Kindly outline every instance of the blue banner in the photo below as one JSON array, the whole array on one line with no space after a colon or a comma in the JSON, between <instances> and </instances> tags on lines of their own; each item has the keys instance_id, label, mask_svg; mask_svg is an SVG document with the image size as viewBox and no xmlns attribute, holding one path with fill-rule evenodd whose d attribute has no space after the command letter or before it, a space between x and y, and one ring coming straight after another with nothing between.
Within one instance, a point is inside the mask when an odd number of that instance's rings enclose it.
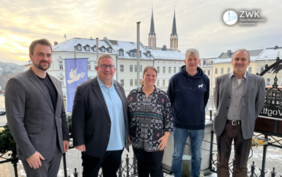
<instances>
[{"instance_id":1,"label":"blue banner","mask_svg":"<svg viewBox=\"0 0 282 177\"><path fill-rule=\"evenodd\" d=\"M67 101L67 112L72 112L73 101L74 99L76 88L79 85L88 79L88 59L86 58L80 58L76 59L65 59L65 71L66 81Z\"/></svg>"}]
</instances>

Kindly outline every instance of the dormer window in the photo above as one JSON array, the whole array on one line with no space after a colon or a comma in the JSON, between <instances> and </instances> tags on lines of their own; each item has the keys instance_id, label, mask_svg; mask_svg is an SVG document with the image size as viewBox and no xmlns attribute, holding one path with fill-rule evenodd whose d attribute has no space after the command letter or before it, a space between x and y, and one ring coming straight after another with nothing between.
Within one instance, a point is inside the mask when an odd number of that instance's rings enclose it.
<instances>
[{"instance_id":1,"label":"dormer window","mask_svg":"<svg viewBox=\"0 0 282 177\"><path fill-rule=\"evenodd\" d=\"M124 52L121 48L119 51L119 56L124 56L124 53L122 52Z\"/></svg>"},{"instance_id":2,"label":"dormer window","mask_svg":"<svg viewBox=\"0 0 282 177\"><path fill-rule=\"evenodd\" d=\"M133 57L133 51L130 52L130 57Z\"/></svg>"},{"instance_id":3,"label":"dormer window","mask_svg":"<svg viewBox=\"0 0 282 177\"><path fill-rule=\"evenodd\" d=\"M80 51L82 50L82 48L80 44L79 43L76 47L77 50Z\"/></svg>"},{"instance_id":4,"label":"dormer window","mask_svg":"<svg viewBox=\"0 0 282 177\"><path fill-rule=\"evenodd\" d=\"M147 52L147 57L150 58L151 57L150 52Z\"/></svg>"},{"instance_id":5,"label":"dormer window","mask_svg":"<svg viewBox=\"0 0 282 177\"><path fill-rule=\"evenodd\" d=\"M108 49L109 53L112 53L112 48L110 48Z\"/></svg>"},{"instance_id":6,"label":"dormer window","mask_svg":"<svg viewBox=\"0 0 282 177\"><path fill-rule=\"evenodd\" d=\"M84 46L85 51L90 51L90 46L87 44L88 45Z\"/></svg>"},{"instance_id":7,"label":"dormer window","mask_svg":"<svg viewBox=\"0 0 282 177\"><path fill-rule=\"evenodd\" d=\"M101 52L105 52L105 47L103 46L100 48Z\"/></svg>"}]
</instances>

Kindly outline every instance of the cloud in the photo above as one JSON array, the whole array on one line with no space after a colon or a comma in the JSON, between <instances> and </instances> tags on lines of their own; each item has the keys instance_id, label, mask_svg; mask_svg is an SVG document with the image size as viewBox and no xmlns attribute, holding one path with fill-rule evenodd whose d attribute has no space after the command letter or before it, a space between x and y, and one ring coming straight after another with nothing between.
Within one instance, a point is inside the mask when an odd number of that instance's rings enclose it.
<instances>
[{"instance_id":1,"label":"cloud","mask_svg":"<svg viewBox=\"0 0 282 177\"><path fill-rule=\"evenodd\" d=\"M52 43L55 41L61 42L65 40L63 37L65 33L68 39L75 37L87 38L106 37L110 39L129 41L136 41L136 22L141 21L140 35L142 44L147 45L152 9L153 4L155 28L157 37L157 46L161 48L164 44L169 47L169 40L172 28L173 15L175 9L177 29L179 40L179 48L183 53L188 48L193 47L200 48L201 56L208 57L214 57L229 49L233 50L244 47L248 49L255 49L268 46L281 45L281 37L280 33L281 29L280 21L282 20L280 13L282 6L277 0L262 1L248 0L233 0L225 1L215 0L211 1L197 0L178 0L174 1L152 0L121 1L105 0L80 2L72 0L66 0L50 1L44 0L39 2L35 0L24 1L14 0L16 1L1 0L0 5L1 16L0 17L0 60L4 61L8 60L18 62L28 60L28 47L32 40L43 38L48 38ZM231 27L223 24L222 19L223 12L229 9L233 9L237 11L244 9L250 10L255 9L260 10L260 14L267 19L267 22L259 24L253 27L243 27L236 25Z\"/></svg>"}]
</instances>

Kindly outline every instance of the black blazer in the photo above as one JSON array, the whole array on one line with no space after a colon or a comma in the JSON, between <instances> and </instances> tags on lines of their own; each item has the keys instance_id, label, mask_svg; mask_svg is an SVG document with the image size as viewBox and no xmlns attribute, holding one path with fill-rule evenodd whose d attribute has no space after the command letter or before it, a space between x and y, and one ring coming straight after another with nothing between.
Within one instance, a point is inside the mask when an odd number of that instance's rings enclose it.
<instances>
[{"instance_id":1,"label":"black blazer","mask_svg":"<svg viewBox=\"0 0 282 177\"><path fill-rule=\"evenodd\" d=\"M74 146L82 145L85 144L86 150L85 154L96 157L100 158L104 156L109 141L111 125L111 122L108 110L101 90L96 77L90 80L86 81L77 87L73 104L72 117L72 125ZM117 82L118 81L113 80L115 88L121 99L123 105L123 109L125 126L125 145L128 150L128 135L129 129L128 124L127 105L127 101L123 87Z\"/></svg>"}]
</instances>

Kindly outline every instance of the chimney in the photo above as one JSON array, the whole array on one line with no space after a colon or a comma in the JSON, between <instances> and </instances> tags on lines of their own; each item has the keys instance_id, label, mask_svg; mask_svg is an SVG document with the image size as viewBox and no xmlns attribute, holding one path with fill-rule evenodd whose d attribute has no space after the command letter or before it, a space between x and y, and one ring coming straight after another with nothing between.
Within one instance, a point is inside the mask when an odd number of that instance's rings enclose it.
<instances>
[{"instance_id":1,"label":"chimney","mask_svg":"<svg viewBox=\"0 0 282 177\"><path fill-rule=\"evenodd\" d=\"M278 49L278 48L277 44L274 49Z\"/></svg>"},{"instance_id":2,"label":"chimney","mask_svg":"<svg viewBox=\"0 0 282 177\"><path fill-rule=\"evenodd\" d=\"M56 40L54 43L54 46L58 44L58 42Z\"/></svg>"},{"instance_id":3,"label":"chimney","mask_svg":"<svg viewBox=\"0 0 282 177\"><path fill-rule=\"evenodd\" d=\"M227 50L227 55L230 56L231 56L231 50Z\"/></svg>"}]
</instances>

